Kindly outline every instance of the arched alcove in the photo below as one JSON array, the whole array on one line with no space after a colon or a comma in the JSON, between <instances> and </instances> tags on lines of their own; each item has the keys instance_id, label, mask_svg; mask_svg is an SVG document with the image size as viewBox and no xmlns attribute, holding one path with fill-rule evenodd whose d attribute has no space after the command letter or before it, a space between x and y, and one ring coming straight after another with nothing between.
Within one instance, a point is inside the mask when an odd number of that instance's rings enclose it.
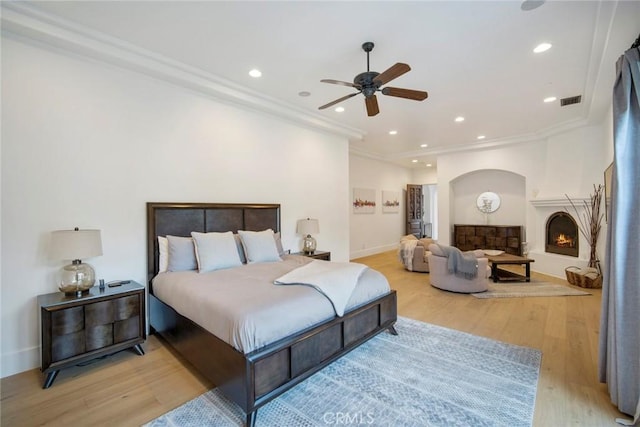
<instances>
[{"instance_id":1,"label":"arched alcove","mask_svg":"<svg viewBox=\"0 0 640 427\"><path fill-rule=\"evenodd\" d=\"M493 169L481 169L458 176L450 182L450 224L482 224L505 225L526 225L526 180L524 176L509 171ZM477 197L484 192L494 192L500 197L500 207L495 212L486 213L477 208Z\"/></svg>"}]
</instances>

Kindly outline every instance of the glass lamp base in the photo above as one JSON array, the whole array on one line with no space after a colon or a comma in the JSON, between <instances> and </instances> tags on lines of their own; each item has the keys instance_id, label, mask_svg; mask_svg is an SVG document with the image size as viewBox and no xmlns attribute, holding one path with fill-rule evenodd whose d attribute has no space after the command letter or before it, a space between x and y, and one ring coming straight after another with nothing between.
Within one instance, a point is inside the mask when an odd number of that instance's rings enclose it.
<instances>
[{"instance_id":1,"label":"glass lamp base","mask_svg":"<svg viewBox=\"0 0 640 427\"><path fill-rule=\"evenodd\" d=\"M303 240L303 252L306 253L311 254L315 252L316 248L316 241L311 235L307 235Z\"/></svg>"},{"instance_id":2,"label":"glass lamp base","mask_svg":"<svg viewBox=\"0 0 640 427\"><path fill-rule=\"evenodd\" d=\"M95 270L88 264L82 263L78 260L74 260L72 264L63 267L59 284L59 290L67 295L75 295L80 296L94 286L95 280Z\"/></svg>"}]
</instances>

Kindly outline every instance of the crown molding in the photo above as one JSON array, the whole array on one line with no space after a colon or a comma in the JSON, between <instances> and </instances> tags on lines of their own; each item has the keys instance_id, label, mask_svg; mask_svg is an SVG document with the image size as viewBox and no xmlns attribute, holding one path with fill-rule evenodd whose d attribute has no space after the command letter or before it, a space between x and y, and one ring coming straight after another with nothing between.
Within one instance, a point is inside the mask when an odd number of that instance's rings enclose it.
<instances>
[{"instance_id":1,"label":"crown molding","mask_svg":"<svg viewBox=\"0 0 640 427\"><path fill-rule=\"evenodd\" d=\"M574 206L577 207L583 207L585 203L589 203L591 199L587 197L572 198L571 201L565 197L550 197L548 198L533 199L529 202L537 208L542 207L566 207L566 208Z\"/></svg>"},{"instance_id":2,"label":"crown molding","mask_svg":"<svg viewBox=\"0 0 640 427\"><path fill-rule=\"evenodd\" d=\"M208 96L217 100L248 109L266 113L296 124L354 140L361 140L364 136L364 131L329 120L323 116L313 113L239 85L215 75L168 58L113 37L44 12L21 2L1 2L1 23L3 36L16 36L23 41L35 41L40 46L50 46L69 52L101 61L164 81Z\"/></svg>"}]
</instances>

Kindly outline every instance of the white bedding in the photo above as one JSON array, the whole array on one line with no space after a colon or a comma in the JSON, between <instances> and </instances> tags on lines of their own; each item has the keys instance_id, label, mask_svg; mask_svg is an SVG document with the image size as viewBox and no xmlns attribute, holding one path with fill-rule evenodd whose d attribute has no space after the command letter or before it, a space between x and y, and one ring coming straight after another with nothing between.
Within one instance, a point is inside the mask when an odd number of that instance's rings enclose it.
<instances>
[{"instance_id":1,"label":"white bedding","mask_svg":"<svg viewBox=\"0 0 640 427\"><path fill-rule=\"evenodd\" d=\"M304 285L311 286L327 297L331 302L337 315L343 316L347 305L360 276L368 267L362 264L347 262L332 262L321 260L315 260L310 263L300 267L276 279L274 283L278 285Z\"/></svg>"},{"instance_id":2,"label":"white bedding","mask_svg":"<svg viewBox=\"0 0 640 427\"><path fill-rule=\"evenodd\" d=\"M334 317L335 313L331 302L317 290L307 286L280 286L273 284L274 280L297 268L314 261L307 257L288 255L283 257L284 262L271 262L248 264L237 267L205 273L194 271L170 272L158 274L153 280L153 294L180 313L245 354L258 349L280 339ZM362 273L347 305L348 310L390 292L389 283L382 274L368 268Z\"/></svg>"}]
</instances>

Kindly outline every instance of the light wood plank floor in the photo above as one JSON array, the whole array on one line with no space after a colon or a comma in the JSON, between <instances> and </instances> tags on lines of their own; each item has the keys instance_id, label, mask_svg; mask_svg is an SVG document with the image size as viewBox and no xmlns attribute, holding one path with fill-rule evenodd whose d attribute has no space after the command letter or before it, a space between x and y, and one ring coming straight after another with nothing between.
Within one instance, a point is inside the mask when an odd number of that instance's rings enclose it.
<instances>
[{"instance_id":1,"label":"light wood plank floor","mask_svg":"<svg viewBox=\"0 0 640 427\"><path fill-rule=\"evenodd\" d=\"M431 287L427 274L406 272L397 259L394 251L353 260L366 264L383 272L398 292L399 315L506 342L541 349L543 354L533 426L617 426L613 418L622 416L610 402L605 386L597 381L598 337L601 294L599 290L591 290L594 295L575 297L478 299L471 296L444 292ZM128 350L89 365L61 371L52 387L42 391L42 374L36 369L2 379L0 386L0 423L3 427L47 425L74 426L139 426L199 395L213 386L185 363L156 337L151 335L144 346L147 355L141 357ZM533 273L533 278L561 283L567 282Z\"/></svg>"}]
</instances>

